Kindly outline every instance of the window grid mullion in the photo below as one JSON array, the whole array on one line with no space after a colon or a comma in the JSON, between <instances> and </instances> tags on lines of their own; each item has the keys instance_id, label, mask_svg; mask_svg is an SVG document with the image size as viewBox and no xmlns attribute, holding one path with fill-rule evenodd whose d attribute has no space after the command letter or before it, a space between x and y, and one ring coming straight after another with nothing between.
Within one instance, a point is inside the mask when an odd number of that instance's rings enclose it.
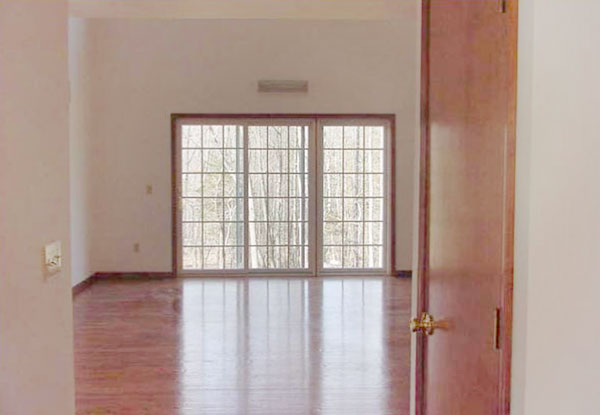
<instances>
[{"instance_id":1,"label":"window grid mullion","mask_svg":"<svg viewBox=\"0 0 600 415\"><path fill-rule=\"evenodd\" d=\"M221 205L222 214L221 229L221 246L222 244L221 253L221 266L224 270L226 268L225 257L225 251L224 247L225 243L225 227L224 223L225 215L225 152L224 148L225 134L225 130L224 126L220 126L221 132L221 150L222 154L221 158L222 164L221 182L222 188L222 197L223 197Z\"/></svg>"},{"instance_id":2,"label":"window grid mullion","mask_svg":"<svg viewBox=\"0 0 600 415\"><path fill-rule=\"evenodd\" d=\"M290 136L289 125L287 128L287 148L286 152L287 160L287 170L288 174L285 176L286 180L287 190L287 198L286 202L287 214L287 223L288 231L287 246L288 244L287 251L287 268L290 268L290 246L289 248L290 242L291 231L290 216L290 176L289 174L290 170L290 151L289 134Z\"/></svg>"},{"instance_id":3,"label":"window grid mullion","mask_svg":"<svg viewBox=\"0 0 600 415\"><path fill-rule=\"evenodd\" d=\"M244 124L241 128L242 133L243 157L244 196L243 200L244 210L243 214L244 218L244 270L249 271L249 259L250 255L249 240L249 185L248 172L249 168L248 153L248 148L249 144L248 141L249 137L248 132L248 125Z\"/></svg>"},{"instance_id":4,"label":"window grid mullion","mask_svg":"<svg viewBox=\"0 0 600 415\"><path fill-rule=\"evenodd\" d=\"M359 259L346 254L345 248L351 249L355 255L361 254L362 260L356 267L363 269L370 264L381 264L380 252L386 246L385 225L387 216L386 209L382 212L380 204L385 202L389 196L389 190L385 185L386 173L389 167L385 156L383 162L383 172L372 171L373 167L381 166L380 154L376 154L375 150L385 152L387 132L384 128L384 141L383 148L374 148L372 142L367 143L366 125L314 124L319 128L312 131L320 138L324 139L323 130L326 125L341 126L341 166L339 173L322 171L325 149L330 147L320 146L312 147L306 145L306 125L293 131L297 134L293 149L291 144L292 124L267 124L257 124L266 139L266 145L262 156L266 158L266 167L264 172L250 173L250 148L263 151L263 147L252 147L249 138L249 125L247 120L236 124L235 130L236 147L231 147L230 142L225 139L225 125L210 124L202 125L195 137L200 137L201 147L179 147L183 150L197 150L200 156L201 172L179 172L189 178L201 173L201 177L192 181L186 180L192 190L189 194L195 194L194 182L200 185L199 196L181 197L182 200L198 199L202 205L197 208L195 203L191 202L188 217L194 217L194 210L200 208L201 221L179 219L182 224L194 224L202 238L202 245L180 245L187 248L219 248L221 255L218 261L223 269L231 269L226 253L231 251L237 259L233 265L240 266L242 259L244 271L252 270L250 247L265 247L265 269L274 268L288 269L300 260L300 269L304 269L306 252L305 248L311 244L305 244L305 234L312 227L321 232L315 250L321 253L316 258L321 258L325 247L336 247L341 255L341 268L345 269ZM322 187L317 193L317 197L310 206L320 206L320 212L314 220L306 216L306 202L313 199L306 193L305 184L307 172L309 179L316 174L321 177L313 179L323 183L323 174L341 174L341 197L327 198L341 202L341 220L326 221L324 215L324 193ZM250 175L265 176L265 184L258 183L259 188L264 186L266 196L255 197L259 201L264 200L264 207L261 202L260 210L265 209L265 221L250 221L249 213L250 201ZM322 239L325 223L341 223L340 245L325 245ZM229 180L228 166L232 158L225 155L225 150L235 150L236 169L233 173L236 193L232 198L225 197ZM265 245L251 245L249 227L254 223L266 223ZM222 151L221 171L209 172L210 166L203 157L210 150ZM221 245L204 245L205 235L216 242L214 233L207 235L206 223L219 223L221 231L220 239ZM236 213L236 220L226 219L227 207L225 203L226 199L234 203L236 211L243 205L243 212ZM216 212L211 205L221 202L221 207L215 206L222 215L221 221L207 220L207 212ZM235 240L230 239L231 245L226 245L226 230L232 227L239 235L239 230L244 229L243 239L231 234ZM311 168L305 168L306 153L317 159L317 170L313 172ZM211 186L208 190L204 187L218 177L208 177L210 173L221 175L221 189ZM278 235L271 235L274 225L283 231L287 230L287 240L282 239L282 231L278 239L272 239ZM201 254L195 262L205 269L207 260L204 249L200 249ZM351 133L356 133L359 142L357 146L352 145L348 140ZM384 188L380 189L380 180L374 178L367 183L366 178L382 175L384 179ZM212 137L215 129L219 129L221 142L219 146ZM357 184L356 180L362 180L361 186L346 190L346 184L352 183ZM360 220L348 220L352 217L357 217L352 208L361 208ZM212 189L219 189L222 193L220 197L208 196L216 193ZM215 265L216 251L207 259ZM371 215L367 215L367 200L372 210ZM292 252L296 252L301 258L291 259ZM241 150L242 152L242 166L237 162ZM279 182L279 189L276 195L271 195ZM213 199L209 208L205 210L205 203ZM367 162L374 163L370 171L367 167ZM286 192L280 192L283 185L287 186ZM205 140L211 132L211 143ZM357 223L351 229L347 229L350 223ZM270 211L278 207L278 211L270 215ZM272 187L269 179L272 175L274 180ZM350 208L350 216L346 217L346 210ZM285 251L287 254L286 259L280 258ZM380 132L373 132L378 135L374 139L379 140ZM283 216L286 220L273 221ZM206 147L207 144L217 144L217 146ZM362 194L357 194L354 189L362 191ZM323 261L319 261L319 266L324 266ZM383 213L383 220L372 220L380 218ZM292 221L292 207L295 213ZM350 150L360 151L360 155ZM284 240L285 244L275 243ZM287 166L282 165L287 159ZM188 232L195 232L191 227ZM296 167L292 169L292 161ZM361 229L353 229L360 225ZM347 158L350 164L346 166ZM378 193L372 193L376 188ZM276 156L279 160L271 159ZM383 189L383 195L375 196L380 194ZM279 211L284 208L287 212ZM347 237L346 231L351 232ZM295 202L292 206L292 197ZM385 254L382 260L386 261ZM287 136L282 136L285 131ZM352 232L357 230L361 233ZM241 177L243 182L239 183ZM211 127L210 132L207 127ZM358 235L361 239L357 240ZM298 248L301 252L297 253Z\"/></svg>"},{"instance_id":5,"label":"window grid mullion","mask_svg":"<svg viewBox=\"0 0 600 415\"><path fill-rule=\"evenodd\" d=\"M269 200L270 196L269 181L270 168L269 157L269 142L270 130L267 126L266 131L266 179L266 203L265 201L266 210L265 214L267 219L266 236L266 241L267 245L266 252L266 268L269 268L270 262L270 250L269 246L270 232L271 227L269 221L269 217L270 205Z\"/></svg>"},{"instance_id":6,"label":"window grid mullion","mask_svg":"<svg viewBox=\"0 0 600 415\"><path fill-rule=\"evenodd\" d=\"M342 200L342 232L341 236L342 242L341 254L342 264L342 268L345 268L345 259L344 250L343 246L345 245L345 228L346 230L345 221L346 202L345 191L345 149L346 127L342 127L342 160L341 164L342 178L342 194L344 198Z\"/></svg>"},{"instance_id":7,"label":"window grid mullion","mask_svg":"<svg viewBox=\"0 0 600 415\"><path fill-rule=\"evenodd\" d=\"M366 204L365 200L366 190L366 182L364 172L366 172L366 153L365 149L366 141L365 127L362 125L362 135L363 139L362 146L362 168L363 176L362 185L363 189L362 194L362 229L363 233L362 242L362 268L365 268L366 246L366 225L365 218L366 214L365 209Z\"/></svg>"},{"instance_id":8,"label":"window grid mullion","mask_svg":"<svg viewBox=\"0 0 600 415\"><path fill-rule=\"evenodd\" d=\"M204 170L204 141L203 143L204 137L204 125L200 129L200 141L203 147L200 149L200 153L201 161L200 159L202 173ZM201 189L200 193L201 197L201 204L202 206L201 211L201 216L204 221L204 173L200 177ZM203 247L200 252L201 252L200 259L200 267L204 269L204 257L205 253ZM204 245L204 224L201 224L200 234L201 236L201 241Z\"/></svg>"}]
</instances>

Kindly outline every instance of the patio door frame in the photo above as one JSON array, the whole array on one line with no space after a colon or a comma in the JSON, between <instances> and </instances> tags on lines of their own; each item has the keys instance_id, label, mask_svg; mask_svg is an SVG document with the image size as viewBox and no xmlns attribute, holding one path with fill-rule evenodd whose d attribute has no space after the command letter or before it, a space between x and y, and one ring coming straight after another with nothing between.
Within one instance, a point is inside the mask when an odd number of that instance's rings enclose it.
<instances>
[{"instance_id":1,"label":"patio door frame","mask_svg":"<svg viewBox=\"0 0 600 415\"><path fill-rule=\"evenodd\" d=\"M173 277L227 277L268 276L285 277L357 276L378 276L395 274L395 196L396 171L395 164L395 114L247 114L241 113L223 114L171 113L171 166L172 270ZM182 266L182 257L180 205L180 157L181 150L180 127L187 119L191 123L195 120L204 125L212 120L219 123L230 122L243 125L246 132L248 125L256 125L262 121L266 126L280 121L288 123L300 120L309 125L309 143L308 147L309 159L309 216L308 220L309 248L309 264L307 270L250 269L248 265L248 246L245 246L244 269L224 269L183 271ZM323 154L322 145L322 133L324 125L334 125L338 120L341 124L364 123L364 125L383 125L385 129L385 150L384 188L387 193L387 202L384 207L385 230L383 235L386 246L383 255L383 269L323 269L322 252L322 186L321 182ZM246 191L244 195L244 237L247 242L248 231L247 206L248 202L247 183L247 158L248 146L244 143L244 178ZM247 134L242 139L248 140Z\"/></svg>"}]
</instances>

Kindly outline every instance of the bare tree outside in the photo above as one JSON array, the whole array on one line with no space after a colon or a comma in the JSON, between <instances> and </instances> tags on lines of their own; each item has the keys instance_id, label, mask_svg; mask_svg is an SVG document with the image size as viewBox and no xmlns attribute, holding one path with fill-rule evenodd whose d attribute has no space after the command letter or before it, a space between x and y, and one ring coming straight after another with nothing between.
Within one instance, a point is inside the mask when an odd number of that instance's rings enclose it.
<instances>
[{"instance_id":1,"label":"bare tree outside","mask_svg":"<svg viewBox=\"0 0 600 415\"><path fill-rule=\"evenodd\" d=\"M183 265L184 270L245 269L303 270L309 267L309 166L310 128L305 124L257 125L240 124L186 125L181 126L181 205ZM343 125L323 126L322 159L321 184L322 248L323 269L374 269L383 268L385 210L385 130L383 126Z\"/></svg>"},{"instance_id":2,"label":"bare tree outside","mask_svg":"<svg viewBox=\"0 0 600 415\"><path fill-rule=\"evenodd\" d=\"M377 126L324 126L323 134L323 267L333 269L382 268L383 262L384 191L384 128Z\"/></svg>"}]
</instances>

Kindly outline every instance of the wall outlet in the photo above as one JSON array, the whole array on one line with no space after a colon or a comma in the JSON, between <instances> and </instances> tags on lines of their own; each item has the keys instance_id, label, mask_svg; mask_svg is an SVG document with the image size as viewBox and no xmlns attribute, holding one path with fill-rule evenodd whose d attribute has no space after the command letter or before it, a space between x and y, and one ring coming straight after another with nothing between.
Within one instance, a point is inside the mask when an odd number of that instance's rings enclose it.
<instances>
[{"instance_id":1,"label":"wall outlet","mask_svg":"<svg viewBox=\"0 0 600 415\"><path fill-rule=\"evenodd\" d=\"M55 241L48 244L44 246L44 272L47 278L55 275L59 273L62 269L62 245L61 241Z\"/></svg>"},{"instance_id":2,"label":"wall outlet","mask_svg":"<svg viewBox=\"0 0 600 415\"><path fill-rule=\"evenodd\" d=\"M133 251L136 253L139 253L140 251L140 244L138 243L134 243L133 247Z\"/></svg>"}]
</instances>

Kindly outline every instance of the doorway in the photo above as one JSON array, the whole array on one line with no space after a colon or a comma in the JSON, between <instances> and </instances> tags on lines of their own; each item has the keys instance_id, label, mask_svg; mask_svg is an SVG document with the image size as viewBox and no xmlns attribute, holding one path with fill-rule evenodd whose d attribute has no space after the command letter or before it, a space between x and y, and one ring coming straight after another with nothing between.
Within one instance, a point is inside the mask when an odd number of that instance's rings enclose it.
<instances>
[{"instance_id":1,"label":"doorway","mask_svg":"<svg viewBox=\"0 0 600 415\"><path fill-rule=\"evenodd\" d=\"M305 115L301 116L281 115L186 115L173 115L173 270L179 275L283 275L294 276L339 275L389 275L393 269L394 214L391 205L394 182L393 143L394 115Z\"/></svg>"}]
</instances>

